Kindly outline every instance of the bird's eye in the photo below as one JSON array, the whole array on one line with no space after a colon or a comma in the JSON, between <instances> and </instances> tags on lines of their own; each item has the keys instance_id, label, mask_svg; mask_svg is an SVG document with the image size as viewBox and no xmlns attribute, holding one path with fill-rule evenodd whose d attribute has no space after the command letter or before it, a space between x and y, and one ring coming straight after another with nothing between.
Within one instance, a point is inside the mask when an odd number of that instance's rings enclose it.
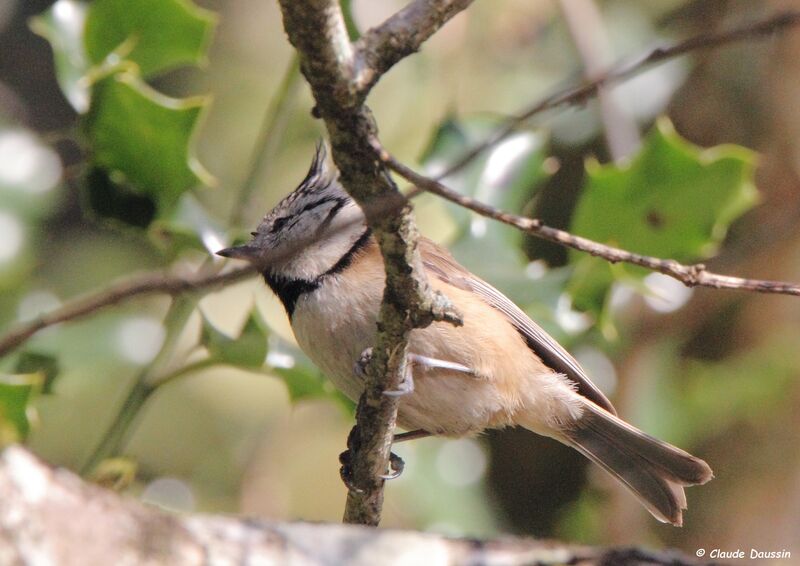
<instances>
[{"instance_id":1,"label":"bird's eye","mask_svg":"<svg viewBox=\"0 0 800 566\"><path fill-rule=\"evenodd\" d=\"M273 233L280 231L285 225L288 222L289 218L287 217L279 217L273 221L272 230Z\"/></svg>"}]
</instances>

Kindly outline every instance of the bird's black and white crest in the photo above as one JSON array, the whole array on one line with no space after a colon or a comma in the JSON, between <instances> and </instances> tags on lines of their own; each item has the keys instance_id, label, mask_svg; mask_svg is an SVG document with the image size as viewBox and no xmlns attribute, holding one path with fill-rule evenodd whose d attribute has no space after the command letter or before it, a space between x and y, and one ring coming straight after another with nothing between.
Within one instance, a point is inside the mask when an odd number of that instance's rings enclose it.
<instances>
[{"instance_id":1,"label":"bird's black and white crest","mask_svg":"<svg viewBox=\"0 0 800 566\"><path fill-rule=\"evenodd\" d=\"M299 186L268 213L253 233L253 239L247 244L217 252L221 255L247 260L259 267L268 283L283 300L287 310L292 312L286 296L287 285L293 295L300 287L309 290L318 286L322 278L346 267L350 257L366 244L370 236L362 211L342 187L338 179L338 170L328 161L326 145L319 142L309 172Z\"/></svg>"}]
</instances>

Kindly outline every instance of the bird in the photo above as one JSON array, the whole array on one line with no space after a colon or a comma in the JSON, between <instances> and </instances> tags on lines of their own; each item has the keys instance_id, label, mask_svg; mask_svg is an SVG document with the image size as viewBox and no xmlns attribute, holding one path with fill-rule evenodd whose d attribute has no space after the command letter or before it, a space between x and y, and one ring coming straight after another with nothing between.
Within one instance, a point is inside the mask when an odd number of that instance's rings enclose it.
<instances>
[{"instance_id":1,"label":"bird","mask_svg":"<svg viewBox=\"0 0 800 566\"><path fill-rule=\"evenodd\" d=\"M446 249L421 236L417 243L425 274L432 288L447 296L464 321L461 327L442 321L411 331L408 343L408 373L404 390L386 393L400 395L397 423L401 428L424 435L452 437L472 436L489 429L520 426L574 448L622 483L657 520L681 527L687 503L683 487L709 482L714 473L706 462L621 420L611 402L570 354L506 296L459 264ZM385 270L379 246L362 210L340 183L338 168L328 160L325 143L319 143L305 180L266 215L247 243L216 252L221 256L251 262L283 304L299 346L344 395L357 402L364 388L363 361L376 339L378 315L385 283Z\"/></svg>"}]
</instances>

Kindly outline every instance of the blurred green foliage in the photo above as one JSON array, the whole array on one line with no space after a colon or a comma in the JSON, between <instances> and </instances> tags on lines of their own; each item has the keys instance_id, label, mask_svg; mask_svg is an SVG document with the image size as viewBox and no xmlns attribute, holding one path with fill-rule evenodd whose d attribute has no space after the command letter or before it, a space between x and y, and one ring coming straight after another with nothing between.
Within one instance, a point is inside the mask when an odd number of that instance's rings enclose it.
<instances>
[{"instance_id":1,"label":"blurred green foliage","mask_svg":"<svg viewBox=\"0 0 800 566\"><path fill-rule=\"evenodd\" d=\"M29 404L36 390L40 389L44 378L43 374L37 373L29 373L25 374L0 374L0 448L10 443L22 441L26 438L30 429L30 413L32 409Z\"/></svg>"},{"instance_id":2,"label":"blurred green foliage","mask_svg":"<svg viewBox=\"0 0 800 566\"><path fill-rule=\"evenodd\" d=\"M216 329L208 320L204 318L201 339L201 344L207 348L211 360L247 368L257 368L264 365L267 355L267 330L264 324L260 319L258 312L254 310L241 331L238 337L232 338Z\"/></svg>"}]
</instances>

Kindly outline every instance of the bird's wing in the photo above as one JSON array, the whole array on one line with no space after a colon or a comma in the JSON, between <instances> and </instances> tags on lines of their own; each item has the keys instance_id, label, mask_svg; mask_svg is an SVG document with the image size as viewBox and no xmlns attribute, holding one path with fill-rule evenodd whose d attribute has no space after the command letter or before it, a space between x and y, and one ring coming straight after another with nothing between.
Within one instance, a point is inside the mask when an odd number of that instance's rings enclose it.
<instances>
[{"instance_id":1,"label":"bird's wing","mask_svg":"<svg viewBox=\"0 0 800 566\"><path fill-rule=\"evenodd\" d=\"M498 290L469 272L457 262L446 250L429 240L420 238L420 250L423 262L428 272L444 282L459 288L473 292L506 316L525 340L529 347L542 361L556 372L564 374L577 385L577 392L604 409L615 415L616 410L604 394L592 382L578 363L567 351L509 299Z\"/></svg>"}]
</instances>

